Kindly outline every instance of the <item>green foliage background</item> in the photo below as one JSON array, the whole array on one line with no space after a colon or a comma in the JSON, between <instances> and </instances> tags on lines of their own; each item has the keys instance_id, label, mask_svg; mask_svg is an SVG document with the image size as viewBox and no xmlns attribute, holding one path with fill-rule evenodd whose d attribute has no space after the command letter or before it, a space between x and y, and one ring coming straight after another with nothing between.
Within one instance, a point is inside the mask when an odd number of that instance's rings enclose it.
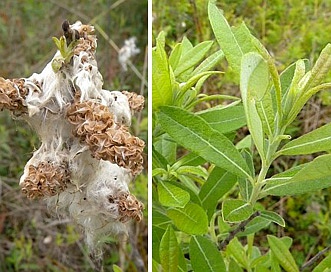
<instances>
[{"instance_id":1,"label":"green foliage background","mask_svg":"<svg viewBox=\"0 0 331 272\"><path fill-rule=\"evenodd\" d=\"M98 25L103 33L96 31L98 39L97 59L100 71L104 79L104 88L111 90L120 89L128 89L144 95L147 102L147 19L147 1L127 0L113 0L79 1L75 0L59 1L5 0L0 2L0 76L6 78L28 77L35 72L39 73L53 56L56 50L51 37L62 35L61 23L67 18L72 24L77 20L87 23L91 22L94 26ZM27 124L12 119L7 111L0 113L0 271L93 271L94 265L87 253L80 231L69 222L49 216L47 209L42 201L29 201L21 194L18 184L24 166L34 150L39 147L38 138ZM111 271L112 264L116 263L121 265L124 271L137 271L134 254L138 250L147 268L147 174L143 173L135 182L132 189L138 198L145 203L145 221L131 226L132 237L127 246L120 250L116 243L109 243L105 248L104 271ZM124 40L132 36L137 36L137 45L141 51L132 61L140 76L129 68L128 72L123 72L117 58L116 47L123 47ZM147 103L144 112L133 120L133 133L147 142ZM147 155L145 159L147 166Z\"/></svg>"},{"instance_id":2,"label":"green foliage background","mask_svg":"<svg viewBox=\"0 0 331 272\"><path fill-rule=\"evenodd\" d=\"M276 66L280 71L299 58L306 58L314 63L323 47L330 41L331 21L330 13L331 1L319 0L314 1L308 0L265 1L261 0L239 1L223 0L225 1L217 1L217 5L224 10L224 15L228 20L230 25L239 25L243 20L254 35L261 40L268 50L277 60ZM262 204L267 207L273 206L274 210L283 216L286 221L286 229L272 225L265 233L261 232L260 246L267 245L266 232L282 236L286 235L293 238L292 252L298 263L302 264L324 248L330 245L331 235L331 218L330 214L331 200L331 190L327 189L314 194L283 198L273 197L266 198ZM160 31L166 32L166 44L169 50L186 35L194 45L202 41L213 39L211 28L208 21L207 8L208 0L167 0L153 0L153 42ZM304 134L322 125L330 122L330 92L325 91L309 101L300 115L288 132L294 137ZM238 87L230 83L232 76L227 70L226 66L223 61L216 70L228 72L223 76L214 76L210 78L204 88L204 94L233 94L239 96ZM271 166L274 173L281 172L297 164L313 160L312 156L286 157L281 157ZM239 140L245 135L245 131L240 131L237 136ZM326 80L330 82L331 72ZM206 103L205 107L210 108L211 104Z\"/></svg>"}]
</instances>

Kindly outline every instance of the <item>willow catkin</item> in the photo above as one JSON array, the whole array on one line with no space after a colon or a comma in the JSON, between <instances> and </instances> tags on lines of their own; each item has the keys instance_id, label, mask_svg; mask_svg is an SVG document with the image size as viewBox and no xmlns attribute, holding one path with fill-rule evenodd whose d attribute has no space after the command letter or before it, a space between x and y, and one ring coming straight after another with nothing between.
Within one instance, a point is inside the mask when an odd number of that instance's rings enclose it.
<instances>
[{"instance_id":1,"label":"willow catkin","mask_svg":"<svg viewBox=\"0 0 331 272\"><path fill-rule=\"evenodd\" d=\"M131 114L142 109L144 100L142 96L127 92L109 91L102 89L103 81L95 59L97 44L93 26L85 25L78 21L72 25L65 21L62 26L64 33L63 38L56 39L59 50L39 75L35 73L28 78L10 80L0 78L0 110L5 109L27 121L40 137L41 145L24 167L24 172L20 180L21 191L30 199L44 199L51 211L56 211L57 216L68 216L82 228L86 242L91 251L99 247L104 236L122 237L127 235L127 222L131 220L141 221L142 217L143 204L130 193L129 184L135 175L142 171L144 141L130 134ZM70 42L74 42L75 46L70 49Z\"/></svg>"}]
</instances>

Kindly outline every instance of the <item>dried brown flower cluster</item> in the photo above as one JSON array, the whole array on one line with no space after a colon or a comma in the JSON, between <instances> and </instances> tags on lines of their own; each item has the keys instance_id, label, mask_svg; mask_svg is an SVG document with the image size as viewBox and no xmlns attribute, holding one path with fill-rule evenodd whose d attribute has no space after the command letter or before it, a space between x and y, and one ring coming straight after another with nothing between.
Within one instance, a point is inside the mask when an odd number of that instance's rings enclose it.
<instances>
[{"instance_id":1,"label":"dried brown flower cluster","mask_svg":"<svg viewBox=\"0 0 331 272\"><path fill-rule=\"evenodd\" d=\"M65 190L70 180L69 172L65 163L61 164L61 165L46 161L42 161L36 166L30 165L28 169L28 176L24 180L22 187L22 192L27 195L27 197L32 199L37 198L53 196Z\"/></svg>"},{"instance_id":2,"label":"dried brown flower cluster","mask_svg":"<svg viewBox=\"0 0 331 272\"><path fill-rule=\"evenodd\" d=\"M109 161L127 169L131 170L132 174L135 175L141 172L143 168L143 159L142 154L144 146L144 142L138 138L132 135L128 132L126 127L115 124L113 117L108 108L108 107L96 102L90 101L83 102L75 101L67 110L67 117L69 122L75 126L74 131L75 136L79 137L81 141L86 143L88 145L93 157Z\"/></svg>"},{"instance_id":3,"label":"dried brown flower cluster","mask_svg":"<svg viewBox=\"0 0 331 272\"><path fill-rule=\"evenodd\" d=\"M77 29L80 37L79 42L76 46L75 49L75 55L79 55L81 51L88 52L94 54L96 50L96 37L94 34L94 27L89 25L82 25L78 28L80 29Z\"/></svg>"},{"instance_id":4,"label":"dried brown flower cluster","mask_svg":"<svg viewBox=\"0 0 331 272\"><path fill-rule=\"evenodd\" d=\"M19 116L27 112L27 108L25 105L25 99L28 94L28 89L24 87L24 83L25 83L24 79L5 79L1 77L0 78L0 110L7 109L13 112L14 115Z\"/></svg>"},{"instance_id":5,"label":"dried brown flower cluster","mask_svg":"<svg viewBox=\"0 0 331 272\"><path fill-rule=\"evenodd\" d=\"M119 221L124 223L131 219L138 221L136 222L140 222L142 218L142 212L144 208L143 204L139 201L138 201L134 195L128 193L125 193L114 196L112 195L108 197L109 202L118 204L118 211L120 216Z\"/></svg>"},{"instance_id":6,"label":"dried brown flower cluster","mask_svg":"<svg viewBox=\"0 0 331 272\"><path fill-rule=\"evenodd\" d=\"M144 107L144 97L133 92L123 91L122 90L122 94L126 95L128 99L129 105L131 110L135 112L140 112Z\"/></svg>"}]
</instances>

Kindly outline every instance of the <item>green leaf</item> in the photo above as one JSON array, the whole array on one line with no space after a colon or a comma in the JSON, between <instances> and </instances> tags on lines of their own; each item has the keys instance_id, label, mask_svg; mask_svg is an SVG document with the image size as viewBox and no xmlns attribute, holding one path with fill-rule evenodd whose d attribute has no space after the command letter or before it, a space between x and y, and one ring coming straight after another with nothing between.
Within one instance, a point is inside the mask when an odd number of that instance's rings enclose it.
<instances>
[{"instance_id":1,"label":"green leaf","mask_svg":"<svg viewBox=\"0 0 331 272\"><path fill-rule=\"evenodd\" d=\"M180 43L178 43L171 52L169 58L169 63L172 68L172 70L175 70L179 62L182 52L182 44Z\"/></svg>"},{"instance_id":2,"label":"green leaf","mask_svg":"<svg viewBox=\"0 0 331 272\"><path fill-rule=\"evenodd\" d=\"M329 72L331 68L331 45L329 42L321 52L320 55L312 69L309 78L304 84L301 88L303 94L304 93L306 89L307 90L317 86L318 85L322 83L326 76Z\"/></svg>"},{"instance_id":3,"label":"green leaf","mask_svg":"<svg viewBox=\"0 0 331 272\"><path fill-rule=\"evenodd\" d=\"M158 116L159 118L159 122L164 130L178 143L187 149L197 154L208 161L233 173L239 176L245 177L249 177L248 170L248 166L238 151L227 137L213 129L200 117L179 108L173 107L163 107Z\"/></svg>"},{"instance_id":4,"label":"green leaf","mask_svg":"<svg viewBox=\"0 0 331 272\"><path fill-rule=\"evenodd\" d=\"M227 246L226 250L227 254L228 255L234 258L237 262L238 263L245 268L247 268L248 264L248 262L244 247L242 245L239 241L237 237L234 237Z\"/></svg>"},{"instance_id":5,"label":"green leaf","mask_svg":"<svg viewBox=\"0 0 331 272\"><path fill-rule=\"evenodd\" d=\"M114 272L123 272L123 270L118 266L114 264L113 267L112 266Z\"/></svg>"},{"instance_id":6,"label":"green leaf","mask_svg":"<svg viewBox=\"0 0 331 272\"><path fill-rule=\"evenodd\" d=\"M191 239L189 249L191 264L194 271L226 272L225 264L223 258L221 254L214 243L213 243L208 239L204 237L200 236L192 236Z\"/></svg>"},{"instance_id":7,"label":"green leaf","mask_svg":"<svg viewBox=\"0 0 331 272\"><path fill-rule=\"evenodd\" d=\"M226 133L237 130L242 127L246 124L246 119L244 110L243 106L239 106L225 107L214 107L210 109L198 112L197 115L201 117L212 127L216 130L222 133Z\"/></svg>"},{"instance_id":8,"label":"green leaf","mask_svg":"<svg viewBox=\"0 0 331 272\"><path fill-rule=\"evenodd\" d=\"M156 168L168 169L167 168L168 162L164 156L159 152L155 149L154 144L152 147L152 163L153 169Z\"/></svg>"},{"instance_id":9,"label":"green leaf","mask_svg":"<svg viewBox=\"0 0 331 272\"><path fill-rule=\"evenodd\" d=\"M205 41L200 43L191 49L187 51L182 50L182 52L180 60L174 72L175 77L177 77L183 73L184 72L198 64L204 57L206 54L210 49L213 43L213 41Z\"/></svg>"},{"instance_id":10,"label":"green leaf","mask_svg":"<svg viewBox=\"0 0 331 272\"><path fill-rule=\"evenodd\" d=\"M280 75L280 80L282 92L284 95L288 92L291 85L293 85L292 83L294 78L298 76L294 75L302 75L298 77L299 80L294 79L296 80L294 81L300 81L309 65L309 60L305 59L301 59L294 63L293 63L284 70Z\"/></svg>"},{"instance_id":11,"label":"green leaf","mask_svg":"<svg viewBox=\"0 0 331 272\"><path fill-rule=\"evenodd\" d=\"M315 130L287 143L279 152L279 154L286 155L296 155L309 154L324 151L331 150L331 122Z\"/></svg>"},{"instance_id":12,"label":"green leaf","mask_svg":"<svg viewBox=\"0 0 331 272\"><path fill-rule=\"evenodd\" d=\"M224 54L222 50L219 50L217 51L206 58L199 66L195 68L191 75L192 76L194 76L200 74L200 73L208 71L212 69L224 58Z\"/></svg>"},{"instance_id":13,"label":"green leaf","mask_svg":"<svg viewBox=\"0 0 331 272\"><path fill-rule=\"evenodd\" d=\"M243 56L242 62L241 77L241 81L240 85L241 93L246 114L247 124L251 134L256 147L261 157L263 158L265 157L264 150L264 136L262 124L260 117L256 108L256 102L262 99L267 89L268 85L267 79L268 75L264 70L267 69L266 64L260 55L256 53L249 53ZM258 77L261 76L262 80L260 82Z\"/></svg>"},{"instance_id":14,"label":"green leaf","mask_svg":"<svg viewBox=\"0 0 331 272\"><path fill-rule=\"evenodd\" d=\"M244 272L243 271L243 270L235 260L231 258L229 264L229 269L228 271Z\"/></svg>"},{"instance_id":15,"label":"green leaf","mask_svg":"<svg viewBox=\"0 0 331 272\"><path fill-rule=\"evenodd\" d=\"M160 262L163 269L162 271L169 272L177 271L178 267L179 249L179 248L176 236L174 231L171 226L169 226L163 236L160 243L159 256L160 254Z\"/></svg>"},{"instance_id":16,"label":"green leaf","mask_svg":"<svg viewBox=\"0 0 331 272\"><path fill-rule=\"evenodd\" d=\"M285 227L285 222L283 218L278 214L274 212L270 211L261 211L260 214L261 212L261 217L269 220L270 221L275 223L283 227Z\"/></svg>"},{"instance_id":17,"label":"green leaf","mask_svg":"<svg viewBox=\"0 0 331 272\"><path fill-rule=\"evenodd\" d=\"M158 181L158 188L159 200L162 205L168 207L183 207L189 202L190 198L190 197L189 193L182 189L169 183L160 181L159 183Z\"/></svg>"},{"instance_id":18,"label":"green leaf","mask_svg":"<svg viewBox=\"0 0 331 272\"><path fill-rule=\"evenodd\" d=\"M238 184L239 186L240 194L245 201L249 201L252 191L253 187L251 183L248 179L242 178L238 178Z\"/></svg>"},{"instance_id":19,"label":"green leaf","mask_svg":"<svg viewBox=\"0 0 331 272\"><path fill-rule=\"evenodd\" d=\"M162 229L154 225L153 224L152 231L152 255L155 260L160 263L160 258L159 254L160 242L165 232L165 229Z\"/></svg>"},{"instance_id":20,"label":"green leaf","mask_svg":"<svg viewBox=\"0 0 331 272\"><path fill-rule=\"evenodd\" d=\"M316 266L312 272L329 272L331 267L331 255L330 255L325 258Z\"/></svg>"},{"instance_id":21,"label":"green leaf","mask_svg":"<svg viewBox=\"0 0 331 272\"><path fill-rule=\"evenodd\" d=\"M210 174L207 180L201 188L200 193L199 191L199 196L201 200L203 208L206 210L209 218L210 219L214 212L218 202L229 190L233 187L237 180L236 176L227 172L223 168L215 167Z\"/></svg>"},{"instance_id":22,"label":"green leaf","mask_svg":"<svg viewBox=\"0 0 331 272\"><path fill-rule=\"evenodd\" d=\"M238 76L240 72L241 60L243 53L241 48L227 21L222 13L212 1L209 1L208 8L208 14L211 25L215 36L220 46L224 53L226 58L229 63L231 68L235 71Z\"/></svg>"},{"instance_id":23,"label":"green leaf","mask_svg":"<svg viewBox=\"0 0 331 272\"><path fill-rule=\"evenodd\" d=\"M330 162L331 158L331 154L323 155L318 157L311 162L307 164L290 179L278 180L270 180L267 184L264 190L264 194L267 195L267 194L280 196L301 194L315 191L326 188L331 186L331 182L330 178L331 174L331 167Z\"/></svg>"},{"instance_id":24,"label":"green leaf","mask_svg":"<svg viewBox=\"0 0 331 272\"><path fill-rule=\"evenodd\" d=\"M268 227L270 224L270 220L260 217L255 217L247 224L243 232L238 233L237 237L246 237L247 235L256 233L261 230Z\"/></svg>"},{"instance_id":25,"label":"green leaf","mask_svg":"<svg viewBox=\"0 0 331 272\"><path fill-rule=\"evenodd\" d=\"M171 220L167 217L164 211L158 210L153 208L152 213L152 222L154 227L158 227L162 229L166 229L169 224L171 224Z\"/></svg>"},{"instance_id":26,"label":"green leaf","mask_svg":"<svg viewBox=\"0 0 331 272\"><path fill-rule=\"evenodd\" d=\"M204 162L205 164L205 160L200 157L194 153L190 153L186 154L179 159L172 165L172 168L175 170L182 166L186 165L193 166L198 166L203 164Z\"/></svg>"},{"instance_id":27,"label":"green leaf","mask_svg":"<svg viewBox=\"0 0 331 272\"><path fill-rule=\"evenodd\" d=\"M296 112L300 111L302 107L296 103L298 96L300 96L299 90L299 86L298 86L300 81L303 77L305 73L306 69L306 65L304 61L305 60L300 60L295 63L293 74L291 80L291 81L288 87L288 91L285 93L282 104L283 104L284 119L284 123L287 124L291 123L296 116L296 113L294 116L292 112L289 118L288 116L292 111L293 113L293 108L296 108ZM289 81L289 77L291 76L291 70L292 65L284 72L288 72L286 74L288 78L286 82L281 84L283 84L282 87L283 88L287 87L283 85L288 84L287 81Z\"/></svg>"},{"instance_id":28,"label":"green leaf","mask_svg":"<svg viewBox=\"0 0 331 272\"><path fill-rule=\"evenodd\" d=\"M253 207L248 203L242 200L236 199L227 199L223 202L222 209L223 217L225 221L234 222L239 222L248 219L253 213Z\"/></svg>"},{"instance_id":29,"label":"green leaf","mask_svg":"<svg viewBox=\"0 0 331 272\"><path fill-rule=\"evenodd\" d=\"M192 176L193 175L199 177L200 177L204 180L206 180L208 176L208 172L207 171L204 167L200 166L182 166L177 169L177 173L179 174Z\"/></svg>"},{"instance_id":30,"label":"green leaf","mask_svg":"<svg viewBox=\"0 0 331 272\"><path fill-rule=\"evenodd\" d=\"M271 250L274 255L279 263L283 268L285 271L290 272L299 272L299 270L292 255L282 240L276 237L271 235L267 235L268 242Z\"/></svg>"},{"instance_id":31,"label":"green leaf","mask_svg":"<svg viewBox=\"0 0 331 272\"><path fill-rule=\"evenodd\" d=\"M238 42L243 53L244 54L251 52L257 52L257 50L254 44L252 41L253 36L252 35L244 22L243 21L239 27L232 27L232 31L235 37Z\"/></svg>"},{"instance_id":32,"label":"green leaf","mask_svg":"<svg viewBox=\"0 0 331 272\"><path fill-rule=\"evenodd\" d=\"M167 134L163 134L155 141L154 142L154 147L157 152L161 154L166 159L169 164L174 163L176 160L177 149L177 145Z\"/></svg>"},{"instance_id":33,"label":"green leaf","mask_svg":"<svg viewBox=\"0 0 331 272\"><path fill-rule=\"evenodd\" d=\"M207 215L204 211L199 205L193 203L189 203L183 208L172 208L168 209L167 213L168 217L172 219L173 222L178 229L189 234L193 234L200 235L204 234L208 232L208 220Z\"/></svg>"},{"instance_id":34,"label":"green leaf","mask_svg":"<svg viewBox=\"0 0 331 272\"><path fill-rule=\"evenodd\" d=\"M223 72L211 71L206 71L208 72L203 72L193 76L189 78L189 79L185 84L180 87L180 92L185 92L195 85L200 79L205 77L206 76L210 77L208 76L215 74L220 74Z\"/></svg>"},{"instance_id":35,"label":"green leaf","mask_svg":"<svg viewBox=\"0 0 331 272\"><path fill-rule=\"evenodd\" d=\"M152 51L152 57L153 61L152 66L152 100L153 110L157 110L161 106L170 104L173 96L172 83L173 82L171 74L171 69L168 63L168 59L164 47L165 43L165 39L164 32L161 32L156 39L156 47Z\"/></svg>"}]
</instances>

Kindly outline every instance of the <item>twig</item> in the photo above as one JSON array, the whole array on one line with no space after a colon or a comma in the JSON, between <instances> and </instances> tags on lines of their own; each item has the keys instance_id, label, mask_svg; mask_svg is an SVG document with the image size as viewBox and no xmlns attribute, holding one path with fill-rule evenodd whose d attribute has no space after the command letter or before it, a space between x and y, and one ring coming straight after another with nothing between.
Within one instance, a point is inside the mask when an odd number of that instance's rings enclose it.
<instances>
[{"instance_id":1,"label":"twig","mask_svg":"<svg viewBox=\"0 0 331 272\"><path fill-rule=\"evenodd\" d=\"M325 253L331 250L331 246L329 246L327 247L318 253L312 258L309 261L302 265L302 266L300 270L301 271L302 271L306 268L310 266L314 263Z\"/></svg>"},{"instance_id":2,"label":"twig","mask_svg":"<svg viewBox=\"0 0 331 272\"><path fill-rule=\"evenodd\" d=\"M233 231L229 232L228 236L219 244L219 249L222 250L224 249L235 236L237 234L240 232L244 231L247 224L256 217L260 216L260 211L257 211L251 215L248 219L241 222Z\"/></svg>"}]
</instances>

